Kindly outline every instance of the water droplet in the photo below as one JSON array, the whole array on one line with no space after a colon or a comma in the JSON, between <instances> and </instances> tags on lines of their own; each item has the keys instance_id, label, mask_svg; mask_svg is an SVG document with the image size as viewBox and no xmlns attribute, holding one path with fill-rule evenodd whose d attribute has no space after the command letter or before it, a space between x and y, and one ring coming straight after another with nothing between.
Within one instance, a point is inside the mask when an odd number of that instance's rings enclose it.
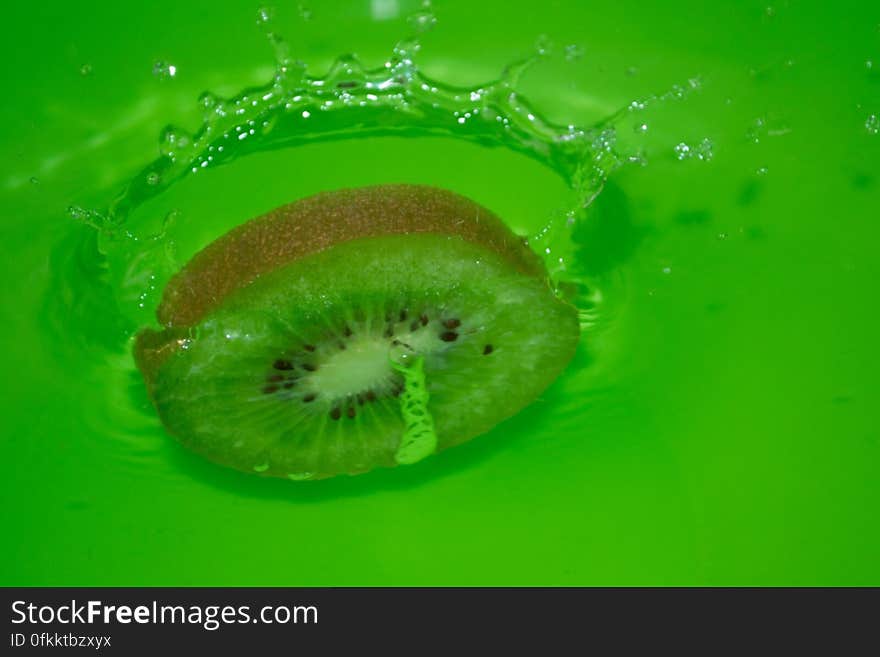
<instances>
[{"instance_id":1,"label":"water droplet","mask_svg":"<svg viewBox=\"0 0 880 657\"><path fill-rule=\"evenodd\" d=\"M880 117L875 114L871 114L867 119L865 123L865 127L867 131L871 134L875 135L880 133Z\"/></svg>"},{"instance_id":2,"label":"water droplet","mask_svg":"<svg viewBox=\"0 0 880 657\"><path fill-rule=\"evenodd\" d=\"M721 232L717 234L717 239L723 241L728 239L729 235L727 232Z\"/></svg>"},{"instance_id":3,"label":"water droplet","mask_svg":"<svg viewBox=\"0 0 880 657\"><path fill-rule=\"evenodd\" d=\"M874 68L874 64L873 60L868 59L870 60L866 60L865 65L866 69L871 70Z\"/></svg>"},{"instance_id":4,"label":"water droplet","mask_svg":"<svg viewBox=\"0 0 880 657\"><path fill-rule=\"evenodd\" d=\"M695 153L698 159L702 161L710 161L714 156L714 144L709 138L704 138L696 148Z\"/></svg>"},{"instance_id":5,"label":"water droplet","mask_svg":"<svg viewBox=\"0 0 880 657\"><path fill-rule=\"evenodd\" d=\"M642 123L640 124L636 124L634 127L634 131L638 133L646 133L648 130L648 124L646 123Z\"/></svg>"},{"instance_id":6,"label":"water droplet","mask_svg":"<svg viewBox=\"0 0 880 657\"><path fill-rule=\"evenodd\" d=\"M671 274L671 267L667 266L662 268L662 273L667 275L670 274Z\"/></svg>"},{"instance_id":7,"label":"water droplet","mask_svg":"<svg viewBox=\"0 0 880 657\"><path fill-rule=\"evenodd\" d=\"M154 76L162 80L173 78L177 73L177 67L174 65L164 61L160 60L154 63L152 71Z\"/></svg>"},{"instance_id":8,"label":"water droplet","mask_svg":"<svg viewBox=\"0 0 880 657\"><path fill-rule=\"evenodd\" d=\"M275 11L274 7L268 6L262 6L258 8L256 15L256 21L258 25L265 25L269 23L274 19Z\"/></svg>"},{"instance_id":9,"label":"water droplet","mask_svg":"<svg viewBox=\"0 0 880 657\"><path fill-rule=\"evenodd\" d=\"M167 126L163 131L160 137L160 153L173 159L180 150L190 146L191 140L187 133L172 126Z\"/></svg>"},{"instance_id":10,"label":"water droplet","mask_svg":"<svg viewBox=\"0 0 880 657\"><path fill-rule=\"evenodd\" d=\"M691 149L689 145L683 142L681 142L674 147L674 151L676 155L678 160L684 160L692 157Z\"/></svg>"},{"instance_id":11,"label":"water droplet","mask_svg":"<svg viewBox=\"0 0 880 657\"><path fill-rule=\"evenodd\" d=\"M566 61L571 62L579 61L583 57L584 53L584 49L580 45L574 44L570 44L565 47L565 54L564 56Z\"/></svg>"},{"instance_id":12,"label":"water droplet","mask_svg":"<svg viewBox=\"0 0 880 657\"><path fill-rule=\"evenodd\" d=\"M634 66L631 66L626 69L625 74L630 77L636 76L639 72L638 68Z\"/></svg>"},{"instance_id":13,"label":"water droplet","mask_svg":"<svg viewBox=\"0 0 880 657\"><path fill-rule=\"evenodd\" d=\"M205 92L200 95L198 100L198 104L205 109L212 109L216 106L218 102L218 98L213 94L209 92Z\"/></svg>"},{"instance_id":14,"label":"water droplet","mask_svg":"<svg viewBox=\"0 0 880 657\"><path fill-rule=\"evenodd\" d=\"M412 28L419 34L425 33L433 29L437 23L436 17L430 12L425 11L423 12L418 12L408 17L407 21Z\"/></svg>"},{"instance_id":15,"label":"water droplet","mask_svg":"<svg viewBox=\"0 0 880 657\"><path fill-rule=\"evenodd\" d=\"M146 177L146 181L148 185L155 186L160 182L161 178L159 174L155 172L150 172Z\"/></svg>"},{"instance_id":16,"label":"water droplet","mask_svg":"<svg viewBox=\"0 0 880 657\"><path fill-rule=\"evenodd\" d=\"M776 9L772 6L767 6L765 9L765 15L770 18L773 18L776 14Z\"/></svg>"},{"instance_id":17,"label":"water droplet","mask_svg":"<svg viewBox=\"0 0 880 657\"><path fill-rule=\"evenodd\" d=\"M767 175L768 171L768 169L769 168L761 166L763 167L759 167L756 171L757 176L763 176Z\"/></svg>"},{"instance_id":18,"label":"water droplet","mask_svg":"<svg viewBox=\"0 0 880 657\"><path fill-rule=\"evenodd\" d=\"M80 71L80 75L85 76L83 77L88 76L92 73L93 69L92 65L87 63L81 66Z\"/></svg>"},{"instance_id":19,"label":"water droplet","mask_svg":"<svg viewBox=\"0 0 880 657\"><path fill-rule=\"evenodd\" d=\"M540 56L546 56L552 54L553 44L549 36L545 34L541 34L537 39L535 43L535 51Z\"/></svg>"}]
</instances>

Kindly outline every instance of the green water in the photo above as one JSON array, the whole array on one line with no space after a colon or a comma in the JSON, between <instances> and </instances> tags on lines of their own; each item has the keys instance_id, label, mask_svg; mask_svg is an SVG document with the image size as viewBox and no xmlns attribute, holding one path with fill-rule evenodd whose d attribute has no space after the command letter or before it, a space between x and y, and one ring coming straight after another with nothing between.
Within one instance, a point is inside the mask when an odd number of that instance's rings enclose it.
<instances>
[{"instance_id":1,"label":"green water","mask_svg":"<svg viewBox=\"0 0 880 657\"><path fill-rule=\"evenodd\" d=\"M367 71L382 67L395 43L420 23L406 20L421 2L363 2L277 3L268 28L253 3L41 4L39 15L24 7L7 9L2 46L7 73L0 189L4 203L3 343L7 345L2 466L2 584L879 584L880 578L878 383L875 336L880 143L880 10L865 3L641 3L433 3L438 25L419 36L418 75L469 90L488 87L511 64L545 51L514 83L520 101L501 109L538 108L540 125L511 137L410 118L385 131L389 118L366 117L361 130L319 130L307 139L274 139L299 133L282 121L234 159L189 175L181 161L156 170L160 134L169 123L197 139L207 108L197 100L206 89L225 99L269 84L278 71L266 31L283 35L290 54L321 78L341 53L357 52ZM452 189L486 205L526 235L578 297L585 331L574 365L534 404L484 437L408 467L318 482L271 481L220 469L185 451L163 433L131 361L128 339L135 328L149 323L165 277L205 243L251 216L319 190L391 182L424 183ZM616 116L613 144L591 131L573 167L567 145L547 149L568 125L588 129L636 101L645 105ZM598 191L587 210L571 212Z\"/></svg>"}]
</instances>

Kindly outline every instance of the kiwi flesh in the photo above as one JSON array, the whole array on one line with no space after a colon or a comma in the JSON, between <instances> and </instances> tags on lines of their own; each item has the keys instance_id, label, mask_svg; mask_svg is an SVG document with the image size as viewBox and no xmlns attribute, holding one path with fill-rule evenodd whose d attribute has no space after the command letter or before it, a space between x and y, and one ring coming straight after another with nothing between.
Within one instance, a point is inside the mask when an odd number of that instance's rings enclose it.
<instances>
[{"instance_id":1,"label":"kiwi flesh","mask_svg":"<svg viewBox=\"0 0 880 657\"><path fill-rule=\"evenodd\" d=\"M354 473L411 462L484 433L534 400L567 365L579 340L576 310L553 293L539 259L498 218L460 195L427 187L387 186L323 194L269 213L227 234L201 252L168 284L158 313L163 330L144 329L135 340L135 356L163 424L185 446L215 462L241 470L299 480Z\"/></svg>"}]
</instances>

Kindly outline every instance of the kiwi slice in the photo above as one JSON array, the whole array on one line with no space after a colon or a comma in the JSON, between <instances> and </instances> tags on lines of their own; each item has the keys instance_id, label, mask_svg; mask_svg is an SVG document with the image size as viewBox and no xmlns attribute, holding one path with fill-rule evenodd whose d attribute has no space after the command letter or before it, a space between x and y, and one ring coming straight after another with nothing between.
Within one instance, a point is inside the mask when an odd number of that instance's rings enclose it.
<instances>
[{"instance_id":1,"label":"kiwi slice","mask_svg":"<svg viewBox=\"0 0 880 657\"><path fill-rule=\"evenodd\" d=\"M164 426L187 447L220 464L246 471L295 479L316 478L414 462L483 433L534 400L571 360L579 337L576 310L553 293L540 260L494 214L463 197L435 188L403 185L325 193L285 206L235 229L200 252L167 285L157 314L164 330L145 329L136 337L135 356Z\"/></svg>"}]
</instances>

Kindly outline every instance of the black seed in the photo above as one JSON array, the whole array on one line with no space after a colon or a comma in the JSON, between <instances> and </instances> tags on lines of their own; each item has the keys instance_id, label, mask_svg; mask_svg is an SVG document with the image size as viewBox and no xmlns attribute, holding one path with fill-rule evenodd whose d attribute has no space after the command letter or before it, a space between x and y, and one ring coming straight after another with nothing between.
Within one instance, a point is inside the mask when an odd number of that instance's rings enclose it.
<instances>
[{"instance_id":1,"label":"black seed","mask_svg":"<svg viewBox=\"0 0 880 657\"><path fill-rule=\"evenodd\" d=\"M273 364L274 369L283 371L290 370L294 368L293 364L289 360L281 359L276 359Z\"/></svg>"},{"instance_id":2,"label":"black seed","mask_svg":"<svg viewBox=\"0 0 880 657\"><path fill-rule=\"evenodd\" d=\"M310 363L306 363L302 365L302 368L307 371L312 372L316 371L317 367L316 365Z\"/></svg>"},{"instance_id":3,"label":"black seed","mask_svg":"<svg viewBox=\"0 0 880 657\"><path fill-rule=\"evenodd\" d=\"M406 320L407 318L407 311L408 310L404 309L400 311L399 316L399 321L402 322Z\"/></svg>"},{"instance_id":4,"label":"black seed","mask_svg":"<svg viewBox=\"0 0 880 657\"><path fill-rule=\"evenodd\" d=\"M284 383L282 387L285 389L290 389L294 387L295 385L295 381L288 381Z\"/></svg>"},{"instance_id":5,"label":"black seed","mask_svg":"<svg viewBox=\"0 0 880 657\"><path fill-rule=\"evenodd\" d=\"M339 420L341 416L341 412L340 408L336 407L330 411L330 417L335 420Z\"/></svg>"},{"instance_id":6,"label":"black seed","mask_svg":"<svg viewBox=\"0 0 880 657\"><path fill-rule=\"evenodd\" d=\"M374 391L370 390L365 393L365 397L367 401L372 402L376 400L376 396Z\"/></svg>"},{"instance_id":7,"label":"black seed","mask_svg":"<svg viewBox=\"0 0 880 657\"><path fill-rule=\"evenodd\" d=\"M314 393L309 393L303 397L303 402L307 403L315 400L317 395Z\"/></svg>"},{"instance_id":8,"label":"black seed","mask_svg":"<svg viewBox=\"0 0 880 657\"><path fill-rule=\"evenodd\" d=\"M308 345L304 345L304 349L307 351L312 352L314 352L316 348L314 345L306 344Z\"/></svg>"},{"instance_id":9,"label":"black seed","mask_svg":"<svg viewBox=\"0 0 880 657\"><path fill-rule=\"evenodd\" d=\"M352 330L349 326L345 326L343 332L345 336L345 337L349 337L353 334Z\"/></svg>"},{"instance_id":10,"label":"black seed","mask_svg":"<svg viewBox=\"0 0 880 657\"><path fill-rule=\"evenodd\" d=\"M451 342L457 340L458 334L453 331L446 331L439 336L442 340L447 342Z\"/></svg>"},{"instance_id":11,"label":"black seed","mask_svg":"<svg viewBox=\"0 0 880 657\"><path fill-rule=\"evenodd\" d=\"M349 406L346 413L348 418L354 418L356 414L356 410L355 410L354 406Z\"/></svg>"},{"instance_id":12,"label":"black seed","mask_svg":"<svg viewBox=\"0 0 880 657\"><path fill-rule=\"evenodd\" d=\"M280 381L284 380L284 376L280 374L275 374L267 377L266 381L270 383L280 382Z\"/></svg>"},{"instance_id":13,"label":"black seed","mask_svg":"<svg viewBox=\"0 0 880 657\"><path fill-rule=\"evenodd\" d=\"M345 81L337 83L337 88L344 89L354 88L358 86L358 83L355 81Z\"/></svg>"},{"instance_id":14,"label":"black seed","mask_svg":"<svg viewBox=\"0 0 880 657\"><path fill-rule=\"evenodd\" d=\"M446 328L450 329L454 329L460 327L461 323L459 319L454 318L450 319L444 321L443 324Z\"/></svg>"},{"instance_id":15,"label":"black seed","mask_svg":"<svg viewBox=\"0 0 880 657\"><path fill-rule=\"evenodd\" d=\"M429 318L424 314L422 314L419 319L420 323L421 321L422 326L426 326L429 322Z\"/></svg>"},{"instance_id":16,"label":"black seed","mask_svg":"<svg viewBox=\"0 0 880 657\"><path fill-rule=\"evenodd\" d=\"M275 392L279 390L279 386L272 384L271 384L262 388L262 392L265 394L270 394Z\"/></svg>"},{"instance_id":17,"label":"black seed","mask_svg":"<svg viewBox=\"0 0 880 657\"><path fill-rule=\"evenodd\" d=\"M487 344L486 346L485 344L483 351L483 355L488 355L492 353L494 348L491 344Z\"/></svg>"}]
</instances>

